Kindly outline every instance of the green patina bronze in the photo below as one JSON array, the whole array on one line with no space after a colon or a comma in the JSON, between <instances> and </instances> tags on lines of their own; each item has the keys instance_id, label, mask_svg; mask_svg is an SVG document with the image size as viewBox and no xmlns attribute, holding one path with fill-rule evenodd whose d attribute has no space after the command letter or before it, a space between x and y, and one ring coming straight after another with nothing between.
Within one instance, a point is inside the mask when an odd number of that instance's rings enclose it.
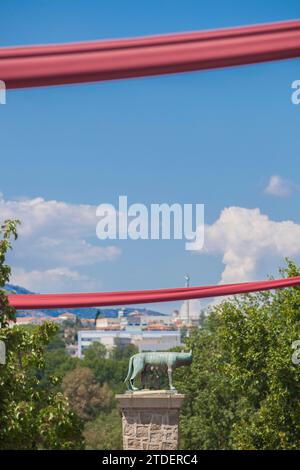
<instances>
[{"instance_id":1,"label":"green patina bronze","mask_svg":"<svg viewBox=\"0 0 300 470\"><path fill-rule=\"evenodd\" d=\"M150 369L154 368L166 370L168 374L169 384L170 390L175 391L176 390L172 383L172 373L175 368L182 366L191 364L192 360L192 351L188 352L148 352L135 354L130 358L127 377L124 382L128 382L128 389L132 391L138 390L138 388L134 386L134 381L138 374L141 374L141 380L143 389L144 389L146 373Z\"/></svg>"}]
</instances>

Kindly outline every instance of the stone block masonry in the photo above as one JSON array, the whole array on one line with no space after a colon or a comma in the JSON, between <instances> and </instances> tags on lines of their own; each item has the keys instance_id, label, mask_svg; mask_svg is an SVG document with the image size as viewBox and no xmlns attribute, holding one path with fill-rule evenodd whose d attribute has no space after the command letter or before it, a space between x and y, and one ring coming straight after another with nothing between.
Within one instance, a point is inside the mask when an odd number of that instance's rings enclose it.
<instances>
[{"instance_id":1,"label":"stone block masonry","mask_svg":"<svg viewBox=\"0 0 300 470\"><path fill-rule=\"evenodd\" d=\"M179 435L179 412L184 399L184 395L167 391L142 391L138 392L130 392L116 396L122 416L123 442L123 450L174 450L178 449Z\"/></svg>"}]
</instances>

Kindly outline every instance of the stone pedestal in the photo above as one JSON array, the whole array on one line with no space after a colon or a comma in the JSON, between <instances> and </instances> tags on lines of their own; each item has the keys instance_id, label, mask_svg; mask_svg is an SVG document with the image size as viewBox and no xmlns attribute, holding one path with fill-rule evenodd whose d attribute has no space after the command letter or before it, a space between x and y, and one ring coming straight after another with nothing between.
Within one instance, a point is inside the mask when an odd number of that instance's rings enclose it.
<instances>
[{"instance_id":1,"label":"stone pedestal","mask_svg":"<svg viewBox=\"0 0 300 470\"><path fill-rule=\"evenodd\" d=\"M167 391L140 391L138 392L130 392L116 396L122 414L123 446L123 450L174 450L178 449L179 428L179 412L184 399L184 395Z\"/></svg>"}]
</instances>

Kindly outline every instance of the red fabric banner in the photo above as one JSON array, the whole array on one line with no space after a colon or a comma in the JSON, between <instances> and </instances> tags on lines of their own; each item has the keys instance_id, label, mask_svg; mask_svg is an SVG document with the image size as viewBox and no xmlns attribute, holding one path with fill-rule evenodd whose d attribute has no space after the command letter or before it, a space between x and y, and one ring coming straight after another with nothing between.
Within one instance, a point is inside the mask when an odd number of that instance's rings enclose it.
<instances>
[{"instance_id":1,"label":"red fabric banner","mask_svg":"<svg viewBox=\"0 0 300 470\"><path fill-rule=\"evenodd\" d=\"M6 88L18 88L57 85L118 79L184 72L232 66L300 57L300 20L291 21L210 31L163 35L143 38L99 41L59 45L8 47L0 48L0 79L6 82Z\"/></svg>"},{"instance_id":2,"label":"red fabric banner","mask_svg":"<svg viewBox=\"0 0 300 470\"><path fill-rule=\"evenodd\" d=\"M10 305L20 310L28 309L33 310L61 308L72 308L102 306L113 306L161 302L180 301L190 299L196 299L231 295L282 288L300 286L300 276L285 279L261 281L243 283L184 288L178 288L151 290L98 293L48 294L31 294L25 295L13 294L8 296Z\"/></svg>"}]
</instances>

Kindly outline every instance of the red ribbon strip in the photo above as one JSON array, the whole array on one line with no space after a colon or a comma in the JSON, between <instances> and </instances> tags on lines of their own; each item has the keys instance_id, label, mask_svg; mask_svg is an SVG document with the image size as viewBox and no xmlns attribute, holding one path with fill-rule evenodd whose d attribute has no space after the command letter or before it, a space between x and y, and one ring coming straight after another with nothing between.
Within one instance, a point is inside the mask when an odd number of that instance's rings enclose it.
<instances>
[{"instance_id":1,"label":"red ribbon strip","mask_svg":"<svg viewBox=\"0 0 300 470\"><path fill-rule=\"evenodd\" d=\"M98 293L51 294L32 294L24 295L14 294L8 296L10 305L19 310L34 310L60 308L72 308L102 306L111 306L162 302L179 301L189 299L196 299L231 295L282 288L300 286L300 276L285 279L261 281L243 283L184 288L178 288L151 290Z\"/></svg>"},{"instance_id":2,"label":"red ribbon strip","mask_svg":"<svg viewBox=\"0 0 300 470\"><path fill-rule=\"evenodd\" d=\"M300 20L210 31L165 35L142 38L102 41L57 45L6 47L0 49L0 79L5 82L7 88L18 88L57 85L129 78L209 69L300 57Z\"/></svg>"}]
</instances>

